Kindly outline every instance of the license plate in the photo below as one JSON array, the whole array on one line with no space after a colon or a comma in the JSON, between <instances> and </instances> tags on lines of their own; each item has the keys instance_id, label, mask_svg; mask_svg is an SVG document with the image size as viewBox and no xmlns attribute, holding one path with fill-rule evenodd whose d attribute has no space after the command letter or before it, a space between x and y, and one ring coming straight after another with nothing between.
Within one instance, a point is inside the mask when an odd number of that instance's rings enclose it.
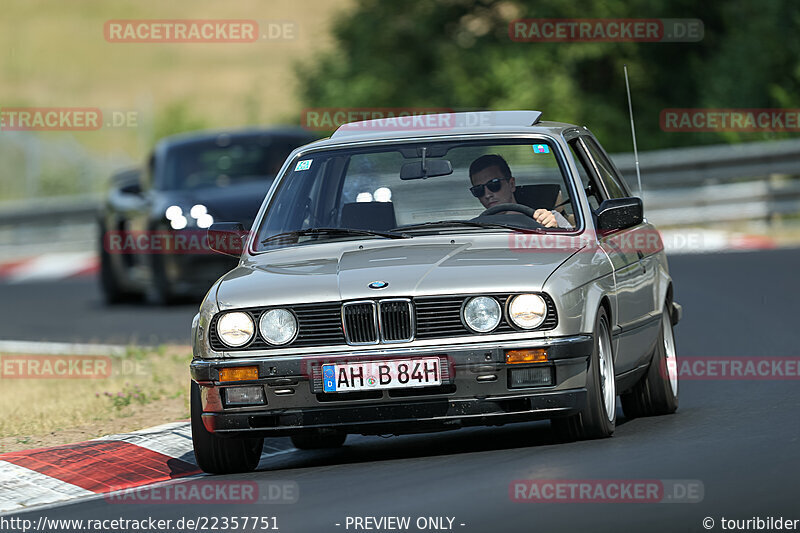
<instances>
[{"instance_id":1,"label":"license plate","mask_svg":"<svg viewBox=\"0 0 800 533\"><path fill-rule=\"evenodd\" d=\"M441 384L441 374L440 361L438 357L421 358L322 365L323 387L324 392L347 392L365 390L376 390L398 388L436 386Z\"/></svg>"}]
</instances>

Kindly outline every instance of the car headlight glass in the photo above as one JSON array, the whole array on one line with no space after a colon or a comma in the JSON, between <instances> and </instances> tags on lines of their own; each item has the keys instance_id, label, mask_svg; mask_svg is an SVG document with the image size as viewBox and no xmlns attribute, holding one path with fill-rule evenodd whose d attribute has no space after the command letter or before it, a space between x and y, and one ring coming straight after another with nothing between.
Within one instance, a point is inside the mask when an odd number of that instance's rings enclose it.
<instances>
[{"instance_id":1,"label":"car headlight glass","mask_svg":"<svg viewBox=\"0 0 800 533\"><path fill-rule=\"evenodd\" d=\"M479 296L469 299L463 309L463 318L468 327L477 332L484 333L491 331L497 327L501 318L501 309L499 303L494 298L485 296Z\"/></svg>"},{"instance_id":2,"label":"car headlight glass","mask_svg":"<svg viewBox=\"0 0 800 533\"><path fill-rule=\"evenodd\" d=\"M239 347L244 345L252 339L254 332L254 324L252 319L248 314L241 312L229 312L221 316L217 323L217 333L222 342L231 347Z\"/></svg>"},{"instance_id":3,"label":"car headlight glass","mask_svg":"<svg viewBox=\"0 0 800 533\"><path fill-rule=\"evenodd\" d=\"M293 313L285 309L272 309L263 313L259 321L259 327L262 337L271 344L276 345L283 345L293 340L297 332L297 321Z\"/></svg>"},{"instance_id":4,"label":"car headlight glass","mask_svg":"<svg viewBox=\"0 0 800 533\"><path fill-rule=\"evenodd\" d=\"M545 300L540 295L534 294L522 294L512 298L508 308L508 314L511 321L520 328L527 329L532 329L541 325L545 320L547 313L547 306Z\"/></svg>"}]
</instances>

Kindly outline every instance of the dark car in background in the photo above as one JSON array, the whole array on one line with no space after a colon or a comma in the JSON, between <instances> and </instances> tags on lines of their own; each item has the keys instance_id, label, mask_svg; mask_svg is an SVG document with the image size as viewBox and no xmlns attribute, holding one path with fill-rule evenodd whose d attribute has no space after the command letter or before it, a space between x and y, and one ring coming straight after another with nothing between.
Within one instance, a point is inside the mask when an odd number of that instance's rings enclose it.
<instances>
[{"instance_id":1,"label":"dark car in background","mask_svg":"<svg viewBox=\"0 0 800 533\"><path fill-rule=\"evenodd\" d=\"M294 128L275 128L182 134L165 138L158 142L148 160L146 168L125 170L114 175L99 220L99 250L101 261L101 288L107 303L114 303L145 297L153 303L168 304L180 299L201 298L217 278L237 265L236 258L213 253L198 239L215 220L236 221L249 228L268 190L286 158L294 149L315 139L308 131Z\"/></svg>"}]
</instances>

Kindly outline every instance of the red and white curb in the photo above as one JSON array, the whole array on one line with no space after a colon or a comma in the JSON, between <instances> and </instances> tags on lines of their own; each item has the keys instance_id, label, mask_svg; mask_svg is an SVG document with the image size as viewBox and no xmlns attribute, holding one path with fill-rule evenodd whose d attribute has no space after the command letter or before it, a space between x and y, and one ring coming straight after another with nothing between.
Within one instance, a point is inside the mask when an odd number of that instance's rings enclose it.
<instances>
[{"instance_id":1,"label":"red and white curb","mask_svg":"<svg viewBox=\"0 0 800 533\"><path fill-rule=\"evenodd\" d=\"M48 253L35 256L8 260L0 260L0 279L8 283L19 283L35 281L53 280L94 275L99 271L99 261L95 252L91 251L75 252Z\"/></svg>"},{"instance_id":2,"label":"red and white curb","mask_svg":"<svg viewBox=\"0 0 800 533\"><path fill-rule=\"evenodd\" d=\"M126 434L108 436L82 443L0 454L0 512L9 512L92 497L176 479L197 476L202 473L195 463L189 422L176 422ZM295 451L287 439L266 439L262 457L269 457Z\"/></svg>"}]
</instances>

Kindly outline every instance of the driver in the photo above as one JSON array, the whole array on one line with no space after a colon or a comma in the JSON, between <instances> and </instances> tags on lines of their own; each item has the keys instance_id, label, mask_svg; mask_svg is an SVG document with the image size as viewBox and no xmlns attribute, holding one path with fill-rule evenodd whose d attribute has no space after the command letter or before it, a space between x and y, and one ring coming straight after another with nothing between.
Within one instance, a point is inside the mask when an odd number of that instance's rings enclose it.
<instances>
[{"instance_id":1,"label":"driver","mask_svg":"<svg viewBox=\"0 0 800 533\"><path fill-rule=\"evenodd\" d=\"M501 155L489 154L480 157L473 161L468 169L472 186L470 190L473 195L480 200L481 204L486 208L505 203L518 203L513 195L516 189L515 180L507 163ZM556 227L561 228L572 229L572 225L558 212L545 209L538 209L533 213L533 218L544 227L552 228ZM512 211L506 211L502 213L512 213Z\"/></svg>"}]
</instances>

